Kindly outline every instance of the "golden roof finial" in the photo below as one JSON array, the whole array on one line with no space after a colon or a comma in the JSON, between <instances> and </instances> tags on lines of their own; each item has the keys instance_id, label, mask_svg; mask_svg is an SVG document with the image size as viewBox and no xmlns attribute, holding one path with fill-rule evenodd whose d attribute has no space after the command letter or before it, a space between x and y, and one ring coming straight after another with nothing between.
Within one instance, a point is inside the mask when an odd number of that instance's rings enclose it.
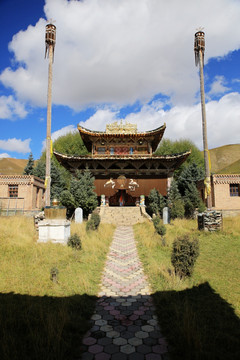
<instances>
[{"instance_id":1,"label":"golden roof finial","mask_svg":"<svg viewBox=\"0 0 240 360\"><path fill-rule=\"evenodd\" d=\"M106 133L111 134L128 134L137 133L137 124L132 124L127 122L126 121L124 125L122 118L118 124L118 121L117 121L110 124L106 125Z\"/></svg>"}]
</instances>

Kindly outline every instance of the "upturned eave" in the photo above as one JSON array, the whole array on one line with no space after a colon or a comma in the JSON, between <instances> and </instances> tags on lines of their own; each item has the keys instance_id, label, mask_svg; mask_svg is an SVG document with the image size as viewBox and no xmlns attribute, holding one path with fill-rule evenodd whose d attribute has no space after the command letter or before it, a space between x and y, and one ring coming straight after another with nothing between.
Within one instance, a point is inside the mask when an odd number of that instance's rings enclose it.
<instances>
[{"instance_id":1,"label":"upturned eave","mask_svg":"<svg viewBox=\"0 0 240 360\"><path fill-rule=\"evenodd\" d=\"M164 134L166 128L166 124L164 123L165 124L160 127L156 128L156 129L143 132L129 133L109 133L101 131L95 131L87 129L79 125L78 124L78 129L82 139L85 145L89 152L91 152L93 138L103 138L107 139L112 138L130 138L132 139L145 138L147 141L149 137L153 138L152 143L152 151L154 152L157 148Z\"/></svg>"}]
</instances>

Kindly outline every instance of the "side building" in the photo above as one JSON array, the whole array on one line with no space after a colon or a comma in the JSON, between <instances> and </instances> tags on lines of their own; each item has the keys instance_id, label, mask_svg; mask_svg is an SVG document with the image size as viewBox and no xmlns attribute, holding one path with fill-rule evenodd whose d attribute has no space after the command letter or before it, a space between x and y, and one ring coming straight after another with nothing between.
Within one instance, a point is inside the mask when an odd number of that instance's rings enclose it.
<instances>
[{"instance_id":1,"label":"side building","mask_svg":"<svg viewBox=\"0 0 240 360\"><path fill-rule=\"evenodd\" d=\"M34 176L30 175L0 175L0 210L3 214L18 213L26 213L34 211L39 211L44 205L44 193L45 191L44 180Z\"/></svg>"},{"instance_id":2,"label":"side building","mask_svg":"<svg viewBox=\"0 0 240 360\"><path fill-rule=\"evenodd\" d=\"M133 124L124 124L115 122L106 126L106 132L89 130L78 125L78 129L84 143L90 154L82 156L71 156L59 153L54 151L57 160L69 171L74 175L77 170L85 170L87 167L95 178L95 187L99 202L111 206L133 206L138 205L140 201L148 198L151 189L155 188L164 196L166 196L174 171L186 160L191 151L175 155L163 156L158 156L154 154L163 136L166 126L165 124L158 128L151 131L137 132L137 126Z\"/></svg>"},{"instance_id":3,"label":"side building","mask_svg":"<svg viewBox=\"0 0 240 360\"><path fill-rule=\"evenodd\" d=\"M217 210L222 211L224 217L225 216L232 215L236 215L240 214L240 174L215 174L211 176L211 194L212 206L213 210ZM199 191L203 200L204 200L204 182L199 180L198 187Z\"/></svg>"}]
</instances>

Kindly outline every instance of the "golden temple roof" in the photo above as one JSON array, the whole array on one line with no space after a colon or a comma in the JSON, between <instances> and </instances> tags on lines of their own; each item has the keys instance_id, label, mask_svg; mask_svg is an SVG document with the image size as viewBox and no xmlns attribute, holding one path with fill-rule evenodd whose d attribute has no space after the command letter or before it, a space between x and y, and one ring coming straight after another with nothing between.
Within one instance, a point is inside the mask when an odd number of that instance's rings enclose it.
<instances>
[{"instance_id":1,"label":"golden temple roof","mask_svg":"<svg viewBox=\"0 0 240 360\"><path fill-rule=\"evenodd\" d=\"M93 138L99 137L104 138L113 138L111 137L120 138L145 138L146 140L151 138L152 148L154 152L157 149L158 145L162 138L167 125L165 124L153 130L142 132L137 132L136 126L132 124L120 124L114 123L109 125L105 131L96 131L90 130L78 125L78 129L84 143L89 152L91 149Z\"/></svg>"}]
</instances>

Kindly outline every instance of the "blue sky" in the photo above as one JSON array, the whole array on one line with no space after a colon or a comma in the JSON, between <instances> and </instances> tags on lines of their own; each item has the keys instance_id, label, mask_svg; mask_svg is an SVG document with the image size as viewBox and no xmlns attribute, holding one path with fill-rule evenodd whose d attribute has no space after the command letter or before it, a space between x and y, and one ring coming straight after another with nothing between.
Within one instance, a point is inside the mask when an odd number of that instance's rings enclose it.
<instances>
[{"instance_id":1,"label":"blue sky","mask_svg":"<svg viewBox=\"0 0 240 360\"><path fill-rule=\"evenodd\" d=\"M138 124L138 130L149 130L161 126L164 122L168 125L164 136L172 139L189 138L202 150L201 108L200 103L198 70L195 66L193 48L194 34L199 26L204 27L206 38L205 67L204 71L207 108L208 136L209 148L230 144L240 143L240 1L232 0L191 0L172 0L167 2L163 0L85 0L81 1L53 0L0 0L1 39L0 44L0 157L28 158L30 150L36 160L41 155L46 135L47 76L48 62L44 57L45 47L44 43L46 19L53 19L57 29L57 39L53 69L52 139L71 131L76 131L77 123L94 130L105 130L106 124L121 119Z\"/></svg>"}]
</instances>

